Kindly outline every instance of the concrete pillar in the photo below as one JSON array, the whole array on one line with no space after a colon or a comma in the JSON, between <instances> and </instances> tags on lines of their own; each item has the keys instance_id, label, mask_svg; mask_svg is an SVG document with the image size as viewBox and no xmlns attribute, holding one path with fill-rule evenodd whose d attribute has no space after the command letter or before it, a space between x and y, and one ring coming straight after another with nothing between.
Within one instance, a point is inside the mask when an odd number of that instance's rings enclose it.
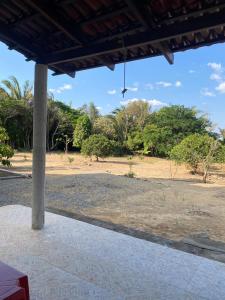
<instances>
[{"instance_id":1,"label":"concrete pillar","mask_svg":"<svg viewBox=\"0 0 225 300\"><path fill-rule=\"evenodd\" d=\"M44 213L45 183L45 167L46 145L46 136L47 114L47 79L48 69L47 65L40 64L36 64L35 67L34 90L34 96L33 119L33 155L32 178L33 189L32 206L32 228L39 230L43 228L44 224Z\"/></svg>"}]
</instances>

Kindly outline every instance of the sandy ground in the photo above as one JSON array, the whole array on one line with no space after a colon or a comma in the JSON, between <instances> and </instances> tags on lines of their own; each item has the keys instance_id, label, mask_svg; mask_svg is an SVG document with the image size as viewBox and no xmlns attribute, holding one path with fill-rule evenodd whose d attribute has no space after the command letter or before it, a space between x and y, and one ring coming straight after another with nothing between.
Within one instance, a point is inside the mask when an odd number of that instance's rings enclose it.
<instances>
[{"instance_id":1,"label":"sandy ground","mask_svg":"<svg viewBox=\"0 0 225 300\"><path fill-rule=\"evenodd\" d=\"M76 217L84 216L148 233L175 240L179 240L185 237L195 234L207 234L211 239L225 242L225 166L214 166L208 184L202 184L200 176L190 174L185 166L177 167L167 160L152 158L141 158L137 157L132 159L132 170L135 174L136 178L128 178L124 176L129 170L129 161L127 157L119 158L112 157L100 162L91 161L78 154L47 154L47 167L46 204L47 208L52 208L64 213L68 213ZM20 203L30 206L31 198L31 179L23 179L18 179L0 181L0 205ZM31 173L32 158L30 153L17 153L12 161L12 170L24 173Z\"/></svg>"}]
</instances>

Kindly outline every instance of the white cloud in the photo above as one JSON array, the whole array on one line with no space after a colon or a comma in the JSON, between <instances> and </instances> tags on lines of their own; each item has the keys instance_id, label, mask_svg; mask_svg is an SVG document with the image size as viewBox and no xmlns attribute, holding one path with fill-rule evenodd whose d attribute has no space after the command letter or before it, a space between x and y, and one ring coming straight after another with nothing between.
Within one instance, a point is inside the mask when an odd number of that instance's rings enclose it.
<instances>
[{"instance_id":1,"label":"white cloud","mask_svg":"<svg viewBox=\"0 0 225 300\"><path fill-rule=\"evenodd\" d=\"M208 90L210 89L206 88L204 88L201 90L201 94L204 96L209 97L215 97L215 94L212 92Z\"/></svg>"},{"instance_id":2,"label":"white cloud","mask_svg":"<svg viewBox=\"0 0 225 300\"><path fill-rule=\"evenodd\" d=\"M100 110L99 111L103 109L103 108L99 106L95 107L98 109L96 110Z\"/></svg>"},{"instance_id":3,"label":"white cloud","mask_svg":"<svg viewBox=\"0 0 225 300\"><path fill-rule=\"evenodd\" d=\"M210 79L213 80L220 81L222 79L221 75L216 73L212 73L210 76Z\"/></svg>"},{"instance_id":4,"label":"white cloud","mask_svg":"<svg viewBox=\"0 0 225 300\"><path fill-rule=\"evenodd\" d=\"M150 105L153 106L168 106L168 104L159 100L155 99L150 99L152 100L147 100Z\"/></svg>"},{"instance_id":5,"label":"white cloud","mask_svg":"<svg viewBox=\"0 0 225 300\"><path fill-rule=\"evenodd\" d=\"M179 80L175 82L175 87L181 87L182 85L181 80L180 82Z\"/></svg>"},{"instance_id":6,"label":"white cloud","mask_svg":"<svg viewBox=\"0 0 225 300\"><path fill-rule=\"evenodd\" d=\"M160 86L164 88L172 86L172 83L171 82L159 81L160 82L156 82L156 85Z\"/></svg>"},{"instance_id":7,"label":"white cloud","mask_svg":"<svg viewBox=\"0 0 225 300\"><path fill-rule=\"evenodd\" d=\"M170 82L164 81L159 81L154 84L150 83L146 83L145 85L145 89L152 90L156 87L159 88L165 88L174 86L176 87L180 87L182 86L182 82L180 80L176 80L174 84Z\"/></svg>"},{"instance_id":8,"label":"white cloud","mask_svg":"<svg viewBox=\"0 0 225 300\"><path fill-rule=\"evenodd\" d=\"M191 70L193 69L189 70L190 75L191 74L195 73L195 70Z\"/></svg>"},{"instance_id":9,"label":"white cloud","mask_svg":"<svg viewBox=\"0 0 225 300\"><path fill-rule=\"evenodd\" d=\"M147 83L146 85L145 83L145 88L151 90L155 89L154 88L154 85L151 83Z\"/></svg>"},{"instance_id":10,"label":"white cloud","mask_svg":"<svg viewBox=\"0 0 225 300\"><path fill-rule=\"evenodd\" d=\"M72 85L70 84L64 84L61 88L61 90L68 90L72 89Z\"/></svg>"},{"instance_id":11,"label":"white cloud","mask_svg":"<svg viewBox=\"0 0 225 300\"><path fill-rule=\"evenodd\" d=\"M113 90L109 90L106 92L110 95L115 95L116 94L116 90L114 88Z\"/></svg>"},{"instance_id":12,"label":"white cloud","mask_svg":"<svg viewBox=\"0 0 225 300\"><path fill-rule=\"evenodd\" d=\"M138 91L138 87L136 86L132 87L127 87L128 90L133 92L137 92Z\"/></svg>"},{"instance_id":13,"label":"white cloud","mask_svg":"<svg viewBox=\"0 0 225 300\"><path fill-rule=\"evenodd\" d=\"M221 83L215 88L218 92L222 93L225 93L225 81Z\"/></svg>"},{"instance_id":14,"label":"white cloud","mask_svg":"<svg viewBox=\"0 0 225 300\"><path fill-rule=\"evenodd\" d=\"M130 99L123 101L120 102L121 105L126 105L132 102L139 101L139 100L149 103L150 106L168 106L168 104L156 99L143 99L145 98L140 99L136 98L131 98L133 99Z\"/></svg>"},{"instance_id":15,"label":"white cloud","mask_svg":"<svg viewBox=\"0 0 225 300\"><path fill-rule=\"evenodd\" d=\"M210 62L207 64L214 72L221 72L222 70L222 65L220 63Z\"/></svg>"},{"instance_id":16,"label":"white cloud","mask_svg":"<svg viewBox=\"0 0 225 300\"><path fill-rule=\"evenodd\" d=\"M66 90L70 90L72 89L72 85L70 84L64 84L64 85L59 87L55 89L51 88L50 87L49 92L53 93L57 93L59 94Z\"/></svg>"}]
</instances>

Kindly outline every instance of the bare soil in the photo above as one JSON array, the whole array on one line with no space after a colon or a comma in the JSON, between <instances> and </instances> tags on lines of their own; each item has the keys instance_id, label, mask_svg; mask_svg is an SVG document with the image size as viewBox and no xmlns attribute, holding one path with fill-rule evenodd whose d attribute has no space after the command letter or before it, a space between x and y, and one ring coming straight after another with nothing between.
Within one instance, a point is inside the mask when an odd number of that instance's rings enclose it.
<instances>
[{"instance_id":1,"label":"bare soil","mask_svg":"<svg viewBox=\"0 0 225 300\"><path fill-rule=\"evenodd\" d=\"M210 239L225 242L225 165L214 165L207 185L203 183L200 175L191 175L188 169L184 166L175 166L171 161L163 159L135 157L131 161L126 157L117 158L113 157L97 162L87 159L78 154L51 153L47 155L47 163L46 206L50 209L79 218L86 217L92 220L104 222L108 224L120 226L129 230L134 230L176 241L197 234L207 235ZM0 205L19 203L27 205L31 204L31 179L12 179L0 183ZM32 165L32 153L17 153L12 160L12 170L21 173L31 174ZM132 162L132 170L135 174L135 178L129 178L125 176L130 170L130 162Z\"/></svg>"}]
</instances>

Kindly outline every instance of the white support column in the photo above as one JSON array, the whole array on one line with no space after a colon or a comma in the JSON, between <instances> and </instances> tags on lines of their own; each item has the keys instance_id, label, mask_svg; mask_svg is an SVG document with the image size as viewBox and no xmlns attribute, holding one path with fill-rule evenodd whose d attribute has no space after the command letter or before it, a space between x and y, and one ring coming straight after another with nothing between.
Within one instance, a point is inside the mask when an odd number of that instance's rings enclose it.
<instances>
[{"instance_id":1,"label":"white support column","mask_svg":"<svg viewBox=\"0 0 225 300\"><path fill-rule=\"evenodd\" d=\"M42 229L44 225L44 216L45 180L45 167L46 145L46 135L47 113L47 81L48 69L47 65L40 64L36 64L35 67L34 90L34 96L33 119L33 158L32 177L33 187L32 210L32 229Z\"/></svg>"}]
</instances>

